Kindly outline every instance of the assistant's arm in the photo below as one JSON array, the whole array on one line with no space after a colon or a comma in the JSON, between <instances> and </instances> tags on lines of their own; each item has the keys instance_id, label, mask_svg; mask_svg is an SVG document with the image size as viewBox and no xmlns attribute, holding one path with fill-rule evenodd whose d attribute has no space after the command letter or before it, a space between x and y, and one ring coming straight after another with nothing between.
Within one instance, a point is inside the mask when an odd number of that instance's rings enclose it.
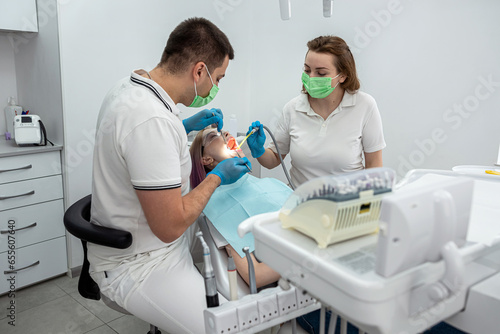
<instances>
[{"instance_id":1,"label":"assistant's arm","mask_svg":"<svg viewBox=\"0 0 500 334\"><path fill-rule=\"evenodd\" d=\"M382 154L382 149L378 151L369 153L365 152L364 154L365 160L365 169L379 167L383 167Z\"/></svg>"},{"instance_id":2,"label":"assistant's arm","mask_svg":"<svg viewBox=\"0 0 500 334\"><path fill-rule=\"evenodd\" d=\"M265 167L266 168L270 169L274 168L280 164L279 155L273 151L269 148L267 148L263 154L257 159L261 165ZM287 154L283 155L282 154L282 159L285 159L286 155Z\"/></svg>"}]
</instances>

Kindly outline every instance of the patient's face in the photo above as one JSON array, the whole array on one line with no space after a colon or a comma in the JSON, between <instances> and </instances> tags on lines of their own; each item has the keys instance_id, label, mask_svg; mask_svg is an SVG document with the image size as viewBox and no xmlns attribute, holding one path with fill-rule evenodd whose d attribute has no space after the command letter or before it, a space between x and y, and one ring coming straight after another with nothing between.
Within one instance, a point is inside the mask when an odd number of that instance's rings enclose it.
<instances>
[{"instance_id":1,"label":"patient's face","mask_svg":"<svg viewBox=\"0 0 500 334\"><path fill-rule=\"evenodd\" d=\"M204 130L202 143L204 148L203 151L203 157L211 157L214 161L212 168L219 162L229 158L237 157L237 144L233 136L226 131L222 131L222 135L220 135L217 133L217 129L208 129ZM244 157L243 151L238 150L239 156ZM227 145L225 144L222 136L224 136L226 139Z\"/></svg>"}]
</instances>

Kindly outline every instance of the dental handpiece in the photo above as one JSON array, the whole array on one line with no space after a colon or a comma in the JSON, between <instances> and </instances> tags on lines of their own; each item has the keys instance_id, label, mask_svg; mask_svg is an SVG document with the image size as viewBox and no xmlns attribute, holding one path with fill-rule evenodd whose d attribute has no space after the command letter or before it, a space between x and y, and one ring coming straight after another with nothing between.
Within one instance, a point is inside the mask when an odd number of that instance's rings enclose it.
<instances>
[{"instance_id":1,"label":"dental handpiece","mask_svg":"<svg viewBox=\"0 0 500 334\"><path fill-rule=\"evenodd\" d=\"M248 245L242 249L246 256L248 264L248 268L250 292L251 294L255 294L257 293L256 282L255 272L252 259L250 255L249 249Z\"/></svg>"},{"instance_id":2,"label":"dental handpiece","mask_svg":"<svg viewBox=\"0 0 500 334\"><path fill-rule=\"evenodd\" d=\"M234 301L238 299L237 280L237 271L235 263L233 257L230 255L228 258L228 269L227 267L228 272L228 276L230 291L230 300Z\"/></svg>"},{"instance_id":3,"label":"dental handpiece","mask_svg":"<svg viewBox=\"0 0 500 334\"><path fill-rule=\"evenodd\" d=\"M199 239L202 245L204 256L203 254L204 263L203 276L204 276L206 295L207 307L215 307L219 306L218 293L217 291L216 280L212 264L210 255L210 251L202 235L201 230L195 234Z\"/></svg>"}]
</instances>

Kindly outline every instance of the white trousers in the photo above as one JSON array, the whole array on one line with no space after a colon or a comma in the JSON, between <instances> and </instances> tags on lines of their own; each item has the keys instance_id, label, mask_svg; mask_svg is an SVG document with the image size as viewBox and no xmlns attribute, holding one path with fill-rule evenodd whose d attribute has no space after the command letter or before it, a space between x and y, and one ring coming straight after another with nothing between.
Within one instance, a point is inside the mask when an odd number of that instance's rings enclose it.
<instances>
[{"instance_id":1,"label":"white trousers","mask_svg":"<svg viewBox=\"0 0 500 334\"><path fill-rule=\"evenodd\" d=\"M185 333L200 334L205 333L203 312L206 307L204 280L194 265L189 250L189 244L186 236L182 236L178 241L169 247L144 254L137 255L133 260L123 263L117 268L111 271L92 273L92 276L99 286L102 293L132 314L145 321L173 334L181 334Z\"/></svg>"}]
</instances>

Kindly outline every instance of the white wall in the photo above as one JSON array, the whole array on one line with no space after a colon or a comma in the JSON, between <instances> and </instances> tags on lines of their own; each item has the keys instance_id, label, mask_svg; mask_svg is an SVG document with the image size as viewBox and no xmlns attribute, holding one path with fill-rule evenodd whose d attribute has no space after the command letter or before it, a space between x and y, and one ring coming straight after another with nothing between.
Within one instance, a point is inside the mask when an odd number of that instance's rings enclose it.
<instances>
[{"instance_id":1,"label":"white wall","mask_svg":"<svg viewBox=\"0 0 500 334\"><path fill-rule=\"evenodd\" d=\"M13 96L17 98L17 81L15 71L15 62L13 49L7 37L8 33L1 32L0 35L0 108L1 112L0 119L0 135L4 134L6 130L6 123L4 113L4 107L7 105L9 96Z\"/></svg>"},{"instance_id":2,"label":"white wall","mask_svg":"<svg viewBox=\"0 0 500 334\"><path fill-rule=\"evenodd\" d=\"M404 175L409 168L432 168L447 169L460 164L492 164L496 158L500 141L499 123L500 119L500 39L496 37L500 31L500 22L497 18L500 8L500 2L488 0L472 1L410 1L406 0L396 1L378 0L334 1L334 17L327 19L322 17L321 1L292 1L292 18L288 21L281 21L276 11L277 1L254 0L254 31L255 37L252 70L254 77L268 80L252 81L252 108L264 123L272 124L285 102L299 92L301 70L308 40L323 34L335 34L345 39L354 53L363 90L375 97L383 118L387 147L384 151L384 164ZM453 111L454 105L464 105L462 116ZM483 85L483 81L493 81L493 84Z\"/></svg>"},{"instance_id":3,"label":"white wall","mask_svg":"<svg viewBox=\"0 0 500 334\"><path fill-rule=\"evenodd\" d=\"M11 36L15 54L15 62L19 102L25 110L29 110L31 114L39 115L47 131L48 139L57 144L63 144L63 127L62 112L60 58L59 49L57 14L55 0L38 0L38 22L33 18L29 19L32 24L38 23L38 33L17 33Z\"/></svg>"},{"instance_id":4,"label":"white wall","mask_svg":"<svg viewBox=\"0 0 500 334\"><path fill-rule=\"evenodd\" d=\"M384 154L385 165L394 168L402 175L410 168L436 168L447 169L459 164L492 164L496 158L500 136L498 129L500 97L500 41L497 37L500 25L495 15L500 12L500 3L492 0L393 1L383 0L338 0L334 2L334 16L328 19L322 17L322 0L292 0L292 17L288 22L280 19L278 0L213 0L175 1L171 0L123 1L74 0L59 3L59 27L64 109L67 194L67 205L90 192L93 131L102 98L113 84L136 68L152 69L159 60L170 31L183 19L194 16L202 16L211 20L227 34L235 49L235 60L231 62L217 98L207 107L219 107L227 114L236 113L240 131L245 131L253 120L258 119L272 128L284 104L298 93L301 87L300 78L307 41L321 34L340 35L350 45L356 59L363 90L376 98L382 115L387 144ZM284 179L282 171L277 169L270 173L262 173ZM453 112L454 105L464 105L462 115ZM183 118L192 115L194 111L183 108ZM486 86L481 82L489 80L494 82ZM76 255L74 263L82 262Z\"/></svg>"}]
</instances>

